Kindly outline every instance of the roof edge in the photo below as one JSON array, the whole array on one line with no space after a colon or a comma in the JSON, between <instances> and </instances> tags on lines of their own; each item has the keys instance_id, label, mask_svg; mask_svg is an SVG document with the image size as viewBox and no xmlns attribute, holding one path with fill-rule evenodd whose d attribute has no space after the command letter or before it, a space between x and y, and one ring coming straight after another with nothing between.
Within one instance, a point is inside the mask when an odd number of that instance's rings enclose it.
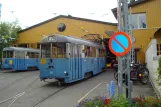
<instances>
[{"instance_id":1,"label":"roof edge","mask_svg":"<svg viewBox=\"0 0 161 107\"><path fill-rule=\"evenodd\" d=\"M151 0L139 0L131 3L129 3L128 7L131 7L145 2L149 1ZM117 11L117 7L110 10L112 11L112 12L116 19L117 19L117 13L116 15ZM115 12L116 12L116 13L115 14Z\"/></svg>"},{"instance_id":2,"label":"roof edge","mask_svg":"<svg viewBox=\"0 0 161 107\"><path fill-rule=\"evenodd\" d=\"M101 21L89 19L76 17L70 16L61 15L57 16L48 20L44 21L29 27L25 29L19 31L18 33L20 33L28 30L33 28L44 24L49 22L53 20L55 20L59 18L67 18L72 19L85 21L98 23L110 25L117 26L117 23L114 23Z\"/></svg>"}]
</instances>

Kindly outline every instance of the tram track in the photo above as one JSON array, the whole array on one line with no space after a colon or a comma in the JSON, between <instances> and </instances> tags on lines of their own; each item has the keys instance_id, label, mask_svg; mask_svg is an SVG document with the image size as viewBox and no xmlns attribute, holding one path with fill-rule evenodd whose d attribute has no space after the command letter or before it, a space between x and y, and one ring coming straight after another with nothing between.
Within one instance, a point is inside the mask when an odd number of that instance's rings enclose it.
<instances>
[{"instance_id":1,"label":"tram track","mask_svg":"<svg viewBox=\"0 0 161 107\"><path fill-rule=\"evenodd\" d=\"M15 75L19 76L24 75L24 73L31 73L27 71L25 72L24 71L20 72L9 70L11 71L5 71L1 72L0 70L0 80L1 78L5 79L10 77L11 76L15 76ZM17 74L18 74L19 75L17 75Z\"/></svg>"},{"instance_id":2,"label":"tram track","mask_svg":"<svg viewBox=\"0 0 161 107\"><path fill-rule=\"evenodd\" d=\"M27 93L28 90L29 90L32 86L39 78L38 76L34 81L32 81L33 82L28 85L25 89L25 90L15 95L2 101L0 101L0 104L7 102L7 101L12 100L11 103L7 107L10 107L20 97ZM12 99L13 99L13 100Z\"/></svg>"},{"instance_id":3,"label":"tram track","mask_svg":"<svg viewBox=\"0 0 161 107\"><path fill-rule=\"evenodd\" d=\"M37 107L38 106L45 101L56 94L63 90L67 88L69 86L64 86L66 87L63 87L60 89L56 91L48 96L44 98L33 106L33 107Z\"/></svg>"},{"instance_id":4,"label":"tram track","mask_svg":"<svg viewBox=\"0 0 161 107\"><path fill-rule=\"evenodd\" d=\"M23 95L28 94L37 90L41 88L46 87L44 85L40 87L36 88L32 90L29 90L38 79L37 77L33 82L29 84L25 90L13 96L2 101L0 101L0 104L4 103L10 100L12 100L8 105L7 107L11 107L16 101L18 99L23 96ZM59 89L53 92L52 91L50 95L45 97L46 98L41 99L40 101L35 104L33 104L34 106L32 107L36 107L45 101L49 98L53 96L59 92L63 90L69 86L65 86L63 87L62 87Z\"/></svg>"},{"instance_id":5,"label":"tram track","mask_svg":"<svg viewBox=\"0 0 161 107\"><path fill-rule=\"evenodd\" d=\"M14 81L8 84L5 84L4 87L0 87L0 91L5 89L6 88L10 87L11 86L19 81L32 76L39 74L40 73L33 73L35 74L31 74L18 79L17 79ZM4 77L3 79L5 79Z\"/></svg>"}]
</instances>

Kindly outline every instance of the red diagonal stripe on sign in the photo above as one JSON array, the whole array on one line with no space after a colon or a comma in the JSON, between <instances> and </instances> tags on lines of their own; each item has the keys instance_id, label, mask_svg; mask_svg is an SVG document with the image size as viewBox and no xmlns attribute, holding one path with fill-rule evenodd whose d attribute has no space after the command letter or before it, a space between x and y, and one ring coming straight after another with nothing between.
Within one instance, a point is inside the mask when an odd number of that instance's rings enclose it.
<instances>
[{"instance_id":1,"label":"red diagonal stripe on sign","mask_svg":"<svg viewBox=\"0 0 161 107\"><path fill-rule=\"evenodd\" d=\"M113 38L124 50L125 52L126 50L126 49L115 37Z\"/></svg>"}]
</instances>

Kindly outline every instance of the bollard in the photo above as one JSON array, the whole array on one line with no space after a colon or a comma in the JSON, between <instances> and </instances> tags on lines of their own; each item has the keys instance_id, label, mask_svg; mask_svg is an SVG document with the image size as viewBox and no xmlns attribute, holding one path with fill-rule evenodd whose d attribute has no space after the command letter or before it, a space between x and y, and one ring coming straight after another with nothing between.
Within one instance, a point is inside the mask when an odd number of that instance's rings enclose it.
<instances>
[{"instance_id":1,"label":"bollard","mask_svg":"<svg viewBox=\"0 0 161 107\"><path fill-rule=\"evenodd\" d=\"M114 97L115 93L115 86L114 81L111 81L110 85L109 89L110 87L109 92L110 90L110 98Z\"/></svg>"},{"instance_id":2,"label":"bollard","mask_svg":"<svg viewBox=\"0 0 161 107\"><path fill-rule=\"evenodd\" d=\"M106 86L108 93L109 96L110 94L110 92L109 87L110 87L108 83Z\"/></svg>"}]
</instances>

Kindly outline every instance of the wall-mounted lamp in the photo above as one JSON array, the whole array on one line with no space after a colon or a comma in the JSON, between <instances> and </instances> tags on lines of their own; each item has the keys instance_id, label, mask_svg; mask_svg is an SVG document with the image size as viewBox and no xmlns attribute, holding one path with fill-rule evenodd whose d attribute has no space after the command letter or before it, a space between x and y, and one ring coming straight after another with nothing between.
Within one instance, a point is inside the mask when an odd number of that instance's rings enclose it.
<instances>
[{"instance_id":1,"label":"wall-mounted lamp","mask_svg":"<svg viewBox=\"0 0 161 107\"><path fill-rule=\"evenodd\" d=\"M143 44L142 43L141 48L143 48Z\"/></svg>"},{"instance_id":2,"label":"wall-mounted lamp","mask_svg":"<svg viewBox=\"0 0 161 107\"><path fill-rule=\"evenodd\" d=\"M110 37L114 34L114 31L109 31L105 30L104 32Z\"/></svg>"}]
</instances>

